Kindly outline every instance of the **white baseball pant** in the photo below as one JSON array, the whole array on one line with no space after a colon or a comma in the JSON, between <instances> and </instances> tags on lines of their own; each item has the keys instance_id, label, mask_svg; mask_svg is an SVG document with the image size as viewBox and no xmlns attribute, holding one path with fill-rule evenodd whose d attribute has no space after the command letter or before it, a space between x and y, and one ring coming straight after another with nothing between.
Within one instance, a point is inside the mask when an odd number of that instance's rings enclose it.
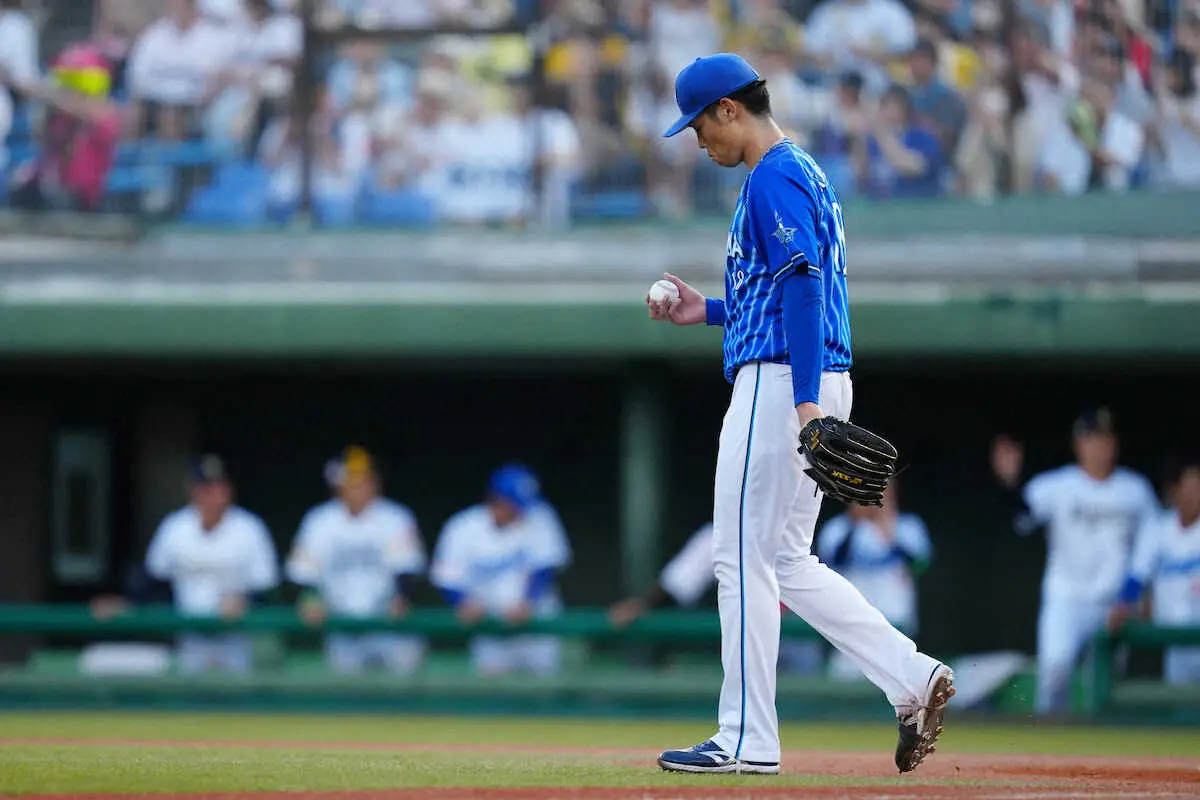
<instances>
[{"instance_id":1,"label":"white baseball pant","mask_svg":"<svg viewBox=\"0 0 1200 800\"><path fill-rule=\"evenodd\" d=\"M1037 654L1038 670L1035 709L1039 715L1067 712L1070 704L1070 682L1081 656L1092 638L1104 625L1110 606L1107 602L1044 596L1039 614L1037 638Z\"/></svg>"},{"instance_id":2,"label":"white baseball pant","mask_svg":"<svg viewBox=\"0 0 1200 800\"><path fill-rule=\"evenodd\" d=\"M187 634L179 638L176 656L178 670L183 674L192 675L211 670L217 670L237 674L243 674L251 671L253 664L253 655L252 642L248 637L239 635L225 636L208 636L197 634Z\"/></svg>"},{"instance_id":3,"label":"white baseball pant","mask_svg":"<svg viewBox=\"0 0 1200 800\"><path fill-rule=\"evenodd\" d=\"M776 666L780 635L780 600L853 661L898 710L920 704L937 661L917 651L913 642L893 627L851 584L812 555L811 547L822 496L813 481L803 474L804 461L798 452L799 422L795 410L790 366L755 362L739 369L720 436L715 484L714 555L722 633L723 683L719 707L719 730L712 740L725 751L746 761L779 762L780 748L776 707ZM852 383L848 373L824 373L821 380L819 403L825 414L848 420L852 403Z\"/></svg>"},{"instance_id":4,"label":"white baseball pant","mask_svg":"<svg viewBox=\"0 0 1200 800\"><path fill-rule=\"evenodd\" d=\"M470 645L473 662L477 670L483 675L495 675L525 671L540 676L550 676L558 673L561 662L561 643L557 637L541 635L525 635L523 636L501 637L482 636L474 638Z\"/></svg>"},{"instance_id":5,"label":"white baseball pant","mask_svg":"<svg viewBox=\"0 0 1200 800\"><path fill-rule=\"evenodd\" d=\"M375 663L395 674L408 674L416 670L422 662L425 650L425 641L419 638L392 634L377 634L355 635L338 634L327 637L325 645L326 656L333 669L340 674L359 674Z\"/></svg>"}]
</instances>

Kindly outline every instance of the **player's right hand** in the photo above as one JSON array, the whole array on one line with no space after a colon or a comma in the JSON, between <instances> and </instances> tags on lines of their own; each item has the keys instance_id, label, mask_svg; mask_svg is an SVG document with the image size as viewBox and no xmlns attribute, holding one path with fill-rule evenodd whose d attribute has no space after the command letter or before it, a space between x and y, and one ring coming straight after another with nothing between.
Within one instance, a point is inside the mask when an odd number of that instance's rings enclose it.
<instances>
[{"instance_id":1,"label":"player's right hand","mask_svg":"<svg viewBox=\"0 0 1200 800\"><path fill-rule=\"evenodd\" d=\"M653 302L647 294L646 301L650 318L654 320L666 320L678 325L690 325L704 323L707 317L706 301L704 295L673 274L665 273L664 278L674 284L679 291L679 298L673 301Z\"/></svg>"}]
</instances>

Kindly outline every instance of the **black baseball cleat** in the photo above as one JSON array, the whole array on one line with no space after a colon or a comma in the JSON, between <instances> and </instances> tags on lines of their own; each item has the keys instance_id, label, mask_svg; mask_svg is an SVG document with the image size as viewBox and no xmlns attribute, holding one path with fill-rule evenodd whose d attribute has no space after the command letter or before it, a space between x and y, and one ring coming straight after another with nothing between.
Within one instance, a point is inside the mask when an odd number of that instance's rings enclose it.
<instances>
[{"instance_id":1,"label":"black baseball cleat","mask_svg":"<svg viewBox=\"0 0 1200 800\"><path fill-rule=\"evenodd\" d=\"M955 692L953 685L953 672L944 665L939 665L931 674L923 704L900 714L898 721L899 735L895 756L896 765L900 773L910 772L922 763L926 756L935 752L935 743L942 732L946 706Z\"/></svg>"}]
</instances>

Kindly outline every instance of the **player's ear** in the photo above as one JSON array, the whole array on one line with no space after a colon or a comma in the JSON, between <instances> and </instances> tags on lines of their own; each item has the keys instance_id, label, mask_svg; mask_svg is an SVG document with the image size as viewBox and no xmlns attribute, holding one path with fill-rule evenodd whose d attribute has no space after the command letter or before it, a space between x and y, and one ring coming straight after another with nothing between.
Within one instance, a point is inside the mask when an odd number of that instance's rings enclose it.
<instances>
[{"instance_id":1,"label":"player's ear","mask_svg":"<svg viewBox=\"0 0 1200 800\"><path fill-rule=\"evenodd\" d=\"M733 120L736 115L736 105L731 99L726 97L719 100L715 109L715 115L718 121L722 123L727 123Z\"/></svg>"}]
</instances>

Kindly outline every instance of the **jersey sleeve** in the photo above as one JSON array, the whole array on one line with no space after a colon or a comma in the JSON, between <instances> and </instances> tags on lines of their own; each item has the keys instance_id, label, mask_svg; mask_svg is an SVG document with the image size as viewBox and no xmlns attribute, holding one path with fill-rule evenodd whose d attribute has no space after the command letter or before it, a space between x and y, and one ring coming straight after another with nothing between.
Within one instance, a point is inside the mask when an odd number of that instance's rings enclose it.
<instances>
[{"instance_id":1,"label":"jersey sleeve","mask_svg":"<svg viewBox=\"0 0 1200 800\"><path fill-rule=\"evenodd\" d=\"M1056 472L1046 472L1033 477L1026 485L1022 491L1022 495L1032 521L1038 524L1044 524L1050 521L1059 491L1058 486L1060 482Z\"/></svg>"},{"instance_id":2,"label":"jersey sleeve","mask_svg":"<svg viewBox=\"0 0 1200 800\"><path fill-rule=\"evenodd\" d=\"M749 216L753 239L758 250L765 258L769 272L777 281L795 272L821 276L818 244L816 240L817 212L813 196L796 180L776 170L765 170L754 174L749 193Z\"/></svg>"},{"instance_id":3,"label":"jersey sleeve","mask_svg":"<svg viewBox=\"0 0 1200 800\"><path fill-rule=\"evenodd\" d=\"M146 554L145 563L146 572L152 578L162 581L168 581L174 579L175 543L176 536L173 515L163 519L152 538Z\"/></svg>"},{"instance_id":4,"label":"jersey sleeve","mask_svg":"<svg viewBox=\"0 0 1200 800\"><path fill-rule=\"evenodd\" d=\"M279 575L276 549L266 525L258 517L251 517L249 522L250 532L250 542L248 550L247 579L247 590L253 592L261 592L269 590L277 586L279 582Z\"/></svg>"},{"instance_id":5,"label":"jersey sleeve","mask_svg":"<svg viewBox=\"0 0 1200 800\"><path fill-rule=\"evenodd\" d=\"M468 562L464 548L470 544L464 536L463 520L452 519L443 527L434 551L430 572L430 580L439 589L465 592L469 591Z\"/></svg>"},{"instance_id":6,"label":"jersey sleeve","mask_svg":"<svg viewBox=\"0 0 1200 800\"><path fill-rule=\"evenodd\" d=\"M572 556L570 545L565 530L557 513L549 505L543 505L538 511L538 533L531 556L533 570L552 569L561 570L570 564Z\"/></svg>"},{"instance_id":7,"label":"jersey sleeve","mask_svg":"<svg viewBox=\"0 0 1200 800\"><path fill-rule=\"evenodd\" d=\"M706 524L696 531L677 554L669 561L660 574L659 585L679 604L685 606L694 605L715 581L715 572L713 550L713 528L711 524Z\"/></svg>"},{"instance_id":8,"label":"jersey sleeve","mask_svg":"<svg viewBox=\"0 0 1200 800\"><path fill-rule=\"evenodd\" d=\"M285 566L285 573L288 581L304 586L315 586L319 583L321 574L320 531L317 512L309 511L302 519Z\"/></svg>"},{"instance_id":9,"label":"jersey sleeve","mask_svg":"<svg viewBox=\"0 0 1200 800\"><path fill-rule=\"evenodd\" d=\"M848 515L842 514L831 519L822 526L817 536L815 552L819 560L831 566L838 560L835 556L839 553L846 541L852 528Z\"/></svg>"},{"instance_id":10,"label":"jersey sleeve","mask_svg":"<svg viewBox=\"0 0 1200 800\"><path fill-rule=\"evenodd\" d=\"M1150 582L1157 570L1161 543L1161 530L1163 526L1162 515L1157 515L1146 519L1136 532L1129 568L1129 577L1143 587Z\"/></svg>"},{"instance_id":11,"label":"jersey sleeve","mask_svg":"<svg viewBox=\"0 0 1200 800\"><path fill-rule=\"evenodd\" d=\"M920 517L912 514L905 514L898 523L895 546L907 561L913 577L917 577L927 569L933 558L933 547L926 525Z\"/></svg>"},{"instance_id":12,"label":"jersey sleeve","mask_svg":"<svg viewBox=\"0 0 1200 800\"><path fill-rule=\"evenodd\" d=\"M407 509L397 508L391 522L392 530L386 542L384 554L385 562L391 571L396 575L419 574L426 570L426 555L415 518Z\"/></svg>"}]
</instances>

